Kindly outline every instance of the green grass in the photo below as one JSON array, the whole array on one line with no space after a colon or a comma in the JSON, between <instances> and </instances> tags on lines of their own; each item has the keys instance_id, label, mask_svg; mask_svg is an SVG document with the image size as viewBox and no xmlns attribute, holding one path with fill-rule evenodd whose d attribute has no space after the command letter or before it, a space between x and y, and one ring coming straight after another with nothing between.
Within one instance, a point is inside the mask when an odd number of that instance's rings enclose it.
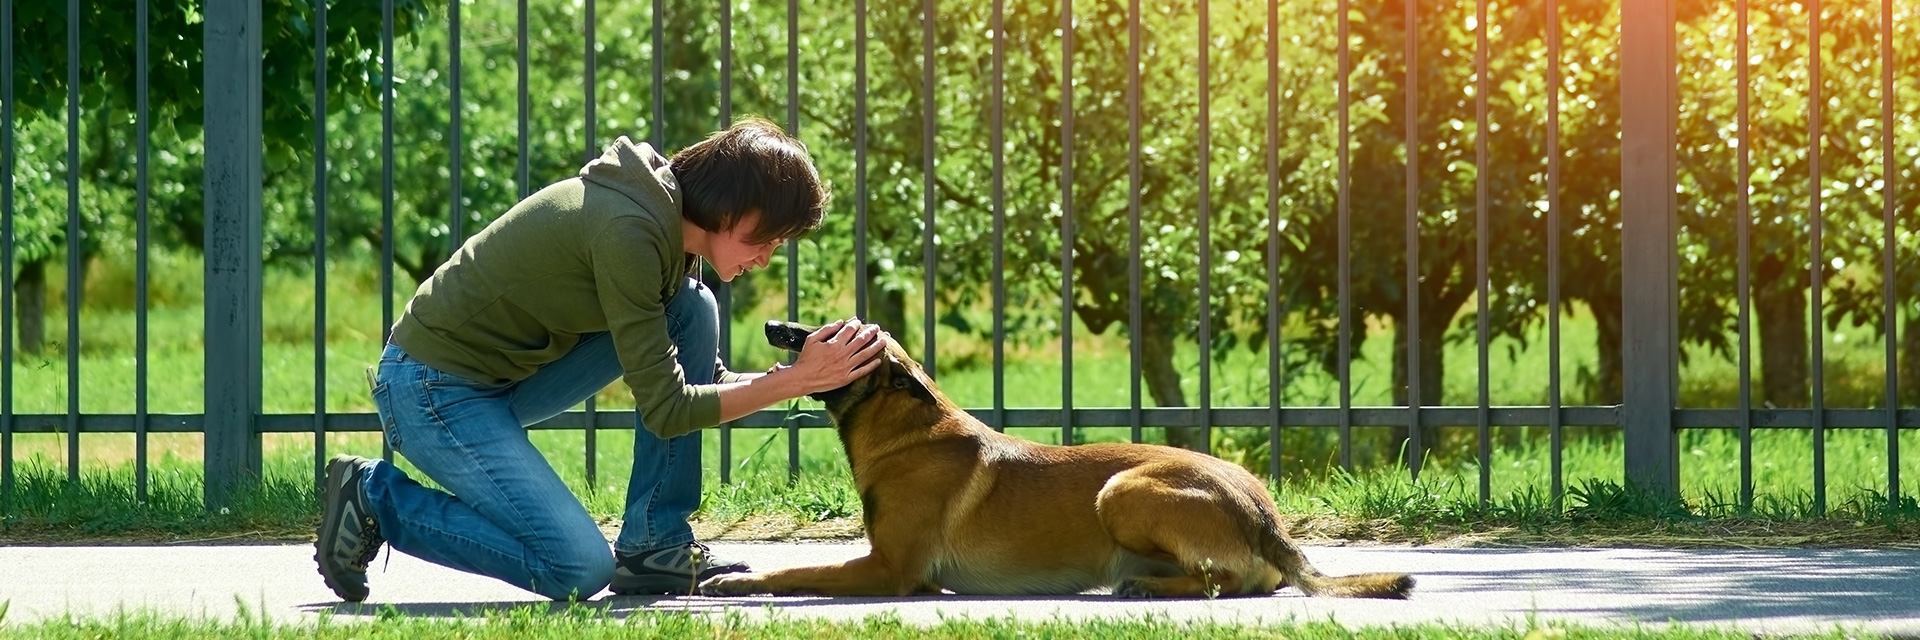
<instances>
[{"instance_id":1,"label":"green grass","mask_svg":"<svg viewBox=\"0 0 1920 640\"><path fill-rule=\"evenodd\" d=\"M134 637L160 640L194 638L333 638L425 640L437 638L507 638L587 640L599 638L713 638L794 640L855 638L894 640L1083 638L1093 640L1182 637L1199 640L1285 637L1297 640L1454 638L1459 640L1525 638L1529 640L1612 638L1655 640L1747 639L1755 635L1726 628L1661 625L1567 626L1518 621L1505 627L1426 624L1354 628L1327 621L1291 622L1260 625L1182 622L1147 616L1116 620L1074 620L948 619L926 626L908 624L889 614L856 621L832 621L781 616L753 619L738 610L719 615L685 612L614 613L596 603L482 610L470 616L450 618L410 617L388 608L372 615L378 624L332 616L313 622L276 622L244 613L235 620L194 619L147 613L123 613L104 618L72 617L6 627L9 637L53 640ZM1829 632L1802 636L1810 639L1873 637L1837 627Z\"/></svg>"},{"instance_id":2,"label":"green grass","mask_svg":"<svg viewBox=\"0 0 1920 640\"><path fill-rule=\"evenodd\" d=\"M1808 489L1794 488L1807 471L1789 462L1806 454L1804 439L1772 438L1757 443L1756 459L1781 461L1754 469L1758 495L1751 511L1740 508L1737 472L1729 473L1724 464L1683 464L1685 495L1680 504L1653 501L1622 488L1618 439L1572 439L1563 454L1566 500L1556 503L1550 495L1550 460L1541 446L1501 449L1490 470L1489 500L1479 500L1479 467L1469 459L1436 460L1416 482L1401 468L1383 464L1346 473L1302 474L1272 487L1283 509L1317 536L1379 538L1413 542L1506 528L1576 543L1613 531L1567 529L1568 525L1597 522L1628 530L1646 523L1765 522L1812 520L1861 535L1864 542L1894 540L1920 522L1918 473L1904 474L1900 501L1888 501L1883 486L1871 483L1885 470L1872 464L1873 433L1833 433L1829 451L1830 469L1833 478L1862 478L1858 485L1831 479L1828 512L1816 515ZM287 443L269 449L263 486L241 498L227 514L202 510L198 461L174 459L152 466L148 502L133 501L130 465L85 471L79 484L68 483L63 469L36 456L19 465L16 492L0 503L0 537L89 539L116 536L203 539L230 537L283 538L307 536L317 512L310 444ZM831 432L803 431L799 482L788 483L784 430L737 431L731 485L718 482L717 432L705 434L708 484L699 520L722 523L769 515L803 524L859 517L860 503ZM630 431L601 431L598 442L599 474L591 484L586 478L583 433L539 430L531 436L592 512L607 522L618 522L625 489ZM1698 432L1683 436L1688 460L1728 458L1736 445L1726 433ZM379 455L379 445L372 434L337 435L332 450Z\"/></svg>"}]
</instances>

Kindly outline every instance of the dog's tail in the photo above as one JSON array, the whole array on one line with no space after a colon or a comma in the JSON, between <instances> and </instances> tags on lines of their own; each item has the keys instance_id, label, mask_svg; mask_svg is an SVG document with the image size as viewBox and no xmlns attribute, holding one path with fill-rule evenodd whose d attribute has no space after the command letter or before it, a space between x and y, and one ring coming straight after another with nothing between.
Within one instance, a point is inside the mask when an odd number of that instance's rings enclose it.
<instances>
[{"instance_id":1,"label":"dog's tail","mask_svg":"<svg viewBox=\"0 0 1920 640\"><path fill-rule=\"evenodd\" d=\"M1263 504L1259 510L1266 521L1255 526L1261 556L1281 571L1287 582L1310 596L1361 598L1407 599L1414 585L1414 580L1410 575L1401 573L1370 573L1342 576L1327 576L1315 569L1281 527L1277 515Z\"/></svg>"}]
</instances>

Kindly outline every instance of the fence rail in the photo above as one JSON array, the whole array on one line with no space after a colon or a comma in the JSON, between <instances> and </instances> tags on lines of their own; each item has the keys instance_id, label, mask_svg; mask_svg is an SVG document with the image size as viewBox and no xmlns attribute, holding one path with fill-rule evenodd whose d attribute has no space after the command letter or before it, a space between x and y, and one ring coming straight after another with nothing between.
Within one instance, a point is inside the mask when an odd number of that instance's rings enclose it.
<instances>
[{"instance_id":1,"label":"fence rail","mask_svg":"<svg viewBox=\"0 0 1920 640\"><path fill-rule=\"evenodd\" d=\"M1405 348L1406 374L1399 407L1355 407L1350 355L1337 358L1338 405L1284 406L1281 202L1282 16L1278 2L1261 4L1265 39L1265 301L1268 391L1264 407L1216 407L1212 358L1199 357L1197 408L1145 408L1142 339L1130 342L1130 407L1076 407L1073 336L1079 272L1077 243L1076 116L1092 105L1076 105L1075 90L1059 90L1057 133L1059 315L1062 403L1058 408L1009 408L1006 401L1007 77L1006 0L991 5L989 93L992 347L992 407L970 409L992 426L1059 428L1062 443L1073 443L1081 427L1129 427L1136 442L1146 427L1198 427L1203 450L1216 427L1266 427L1274 452L1284 427L1336 427L1341 466L1352 468L1353 427L1407 427L1407 464L1417 477L1423 463L1422 427L1475 427L1482 499L1488 498L1494 428L1548 427L1554 496L1562 495L1563 426L1609 426L1624 430L1626 477L1657 492L1677 493L1680 429L1734 429L1741 436L1742 504L1752 504L1752 430L1793 429L1812 433L1815 509L1826 507L1825 433L1832 429L1879 429L1887 433L1887 495L1900 495L1900 430L1920 428L1920 410L1900 406L1896 286L1882 286L1886 348L1884 401L1878 408L1828 408L1825 403L1823 290L1826 285L1822 173L1823 99L1808 100L1808 156L1812 407L1756 408L1752 388L1749 36L1747 0L1737 0L1737 335L1739 401L1736 408L1680 408L1679 145L1676 0L1622 0L1619 6L1620 269L1624 396L1619 406L1562 406L1560 313L1547 313L1547 406L1499 406L1490 401L1491 207L1502 206L1487 171L1475 171L1473 188L1477 406L1432 406L1422 392L1421 336L1414 330ZM146 494L146 433L206 433L207 504L223 504L232 485L260 474L262 433L313 433L315 481L321 478L328 433L378 431L376 415L327 411L326 359L315 357L314 412L270 415L261 410L263 154L262 0L205 0L205 407L199 416L151 413L147 396L150 1L137 0L137 45L138 393L133 414L83 414L79 348L67 349L67 410L63 415L14 411L16 112L16 2L0 0L0 158L4 296L0 296L0 358L9 363L0 391L0 489L12 491L15 434L66 433L69 475L78 479L82 433L135 433L139 493ZM1194 333L1200 346L1215 344L1213 153L1213 3L1200 2L1192 50L1195 56L1197 273ZM1350 0L1336 0L1337 182L1331 208L1337 220L1337 349L1354 354L1353 14ZM1404 291L1429 289L1422 263L1422 165L1434 144L1422 142L1422 77L1422 6L1402 2L1402 95L1404 162ZM1545 54L1545 288L1545 309L1563 309L1561 90L1564 67L1560 0L1542 0ZM1125 2L1126 45L1128 327L1143 327L1143 156L1143 15L1140 0ZM382 327L395 320L395 0L382 0L379 34ZM854 3L853 231L855 282L868 282L872 193L868 1ZM1879 0L1883 283L1897 283L1896 61L1891 0ZM924 185L935 184L943 129L938 104L941 4L922 0L919 10L919 173ZM67 238L83 238L80 143L83 8L69 0L65 36ZM463 186L462 3L446 11L448 51L449 248L468 235ZM324 116L312 122L315 354L327 351L328 128ZM924 187L919 222L924 296L922 360L937 369L936 330L941 194ZM514 28L518 154L512 170L520 197L532 191L529 4L519 0ZM1474 166L1489 166L1491 75L1488 0L1474 2L1473 76ZM801 4L785 3L785 127L803 138ZM634 413L589 404L535 427L585 430L589 478L595 475L595 429L632 429ZM717 126L734 119L734 5L718 4ZM597 153L597 6L584 1L585 154ZM1086 17L1071 1L1058 5L1059 65L1045 64L1060 88L1076 87L1076 53ZM768 410L721 427L722 458L731 460L732 429L810 429L828 426L823 416ZM651 95L667 86L666 0L651 7ZM328 7L318 2L309 21L315 86L330 83ZM78 310L84 283L80 251L67 251L67 306ZM667 99L652 99L648 136L666 148ZM787 269L787 319L799 320L801 270ZM1823 96L1821 48L1809 58L1809 95ZM1400 318L1421 327L1423 296L1410 295ZM1807 36L1820 43L1822 6L1809 3ZM873 303L866 285L854 285L856 313L866 317ZM315 91L310 113L330 113L327 91ZM79 343L79 313L69 312L66 343ZM798 437L789 438L789 469L797 469ZM722 285L722 317L731 317L732 295ZM786 254L790 266L802 262L797 243ZM722 331L722 354L731 353L731 332Z\"/></svg>"}]
</instances>

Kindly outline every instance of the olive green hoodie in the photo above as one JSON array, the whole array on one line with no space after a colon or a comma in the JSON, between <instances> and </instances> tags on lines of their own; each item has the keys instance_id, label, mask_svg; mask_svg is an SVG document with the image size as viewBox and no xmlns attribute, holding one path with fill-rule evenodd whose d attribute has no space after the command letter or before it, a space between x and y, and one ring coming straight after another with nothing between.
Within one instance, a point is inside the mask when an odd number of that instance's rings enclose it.
<instances>
[{"instance_id":1,"label":"olive green hoodie","mask_svg":"<svg viewBox=\"0 0 1920 640\"><path fill-rule=\"evenodd\" d=\"M665 158L649 146L621 138L573 178L548 186L521 202L471 238L418 289L394 327L391 340L416 359L435 368L485 384L503 385L524 379L573 350L583 334L610 332L625 380L632 391L645 428L665 439L717 424L720 412L716 385L688 385L669 335L664 309L694 269L694 256L683 251L679 188ZM715 361L716 380L725 383L739 379Z\"/></svg>"}]
</instances>

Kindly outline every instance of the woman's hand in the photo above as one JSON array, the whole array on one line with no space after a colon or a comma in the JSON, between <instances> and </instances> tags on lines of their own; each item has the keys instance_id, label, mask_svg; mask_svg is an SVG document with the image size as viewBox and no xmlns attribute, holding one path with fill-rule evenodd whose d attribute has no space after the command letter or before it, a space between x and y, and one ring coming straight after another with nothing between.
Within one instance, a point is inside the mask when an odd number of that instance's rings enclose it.
<instances>
[{"instance_id":1,"label":"woman's hand","mask_svg":"<svg viewBox=\"0 0 1920 640\"><path fill-rule=\"evenodd\" d=\"M879 357L886 346L885 334L877 324L864 323L856 317L827 324L810 335L796 361L791 365L775 368L784 375L793 376L799 381L804 395L841 388L877 369L883 361Z\"/></svg>"}]
</instances>

